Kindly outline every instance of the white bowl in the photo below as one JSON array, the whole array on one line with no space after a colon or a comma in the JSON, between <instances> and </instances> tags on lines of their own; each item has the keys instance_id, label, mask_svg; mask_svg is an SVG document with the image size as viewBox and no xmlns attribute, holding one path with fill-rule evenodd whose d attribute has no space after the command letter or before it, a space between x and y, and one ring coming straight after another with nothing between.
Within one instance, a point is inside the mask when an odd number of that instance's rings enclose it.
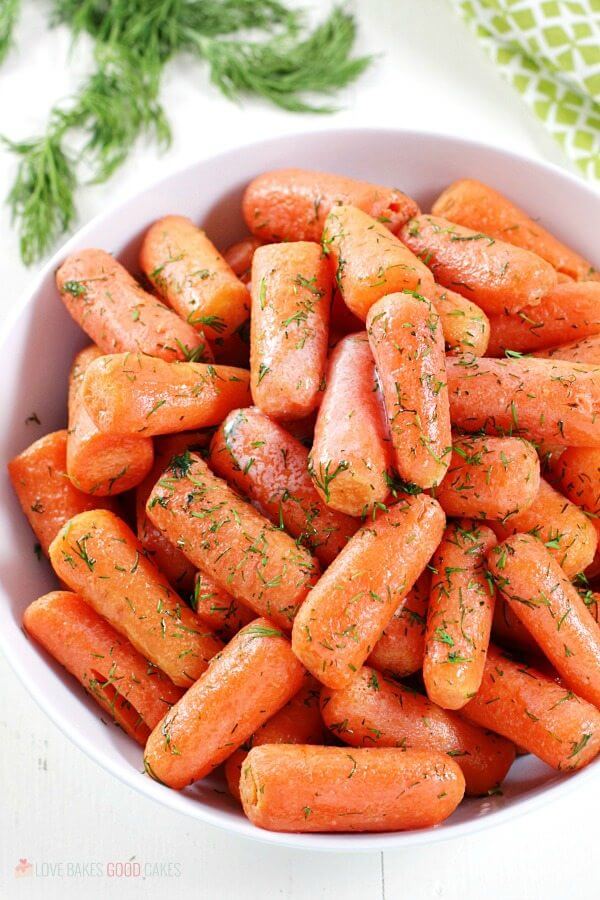
<instances>
[{"instance_id":1,"label":"white bowl","mask_svg":"<svg viewBox=\"0 0 600 900\"><path fill-rule=\"evenodd\" d=\"M386 130L337 130L291 136L250 145L193 165L162 180L126 202L114 206L79 231L44 267L31 294L16 310L3 334L0 358L4 399L0 409L1 460L6 461L42 435L65 425L65 402L68 370L74 354L87 340L67 314L55 290L53 272L66 255L82 247L97 246L113 252L135 272L140 238L153 220L167 213L181 213L202 224L220 248L244 234L239 202L244 185L255 175L268 169L292 165L341 173L405 189L427 209L434 197L452 180L466 175L478 178L507 193L564 240L591 259L595 251L598 196L588 186L560 170L473 142L432 134ZM502 796L468 800L440 827L415 832L366 835L297 835L269 833L251 825L216 777L206 779L178 794L142 775L142 750L116 728L102 723L99 708L68 675L24 635L21 625L22 610L34 599L57 585L46 562L35 559L33 538L3 469L0 485L0 640L7 658L38 704L74 743L116 777L156 801L192 817L253 839L313 850L370 851L432 842L459 836L505 821L599 775L600 759L576 774L561 776L530 755L517 760L503 786ZM35 412L41 424L26 420Z\"/></svg>"}]
</instances>

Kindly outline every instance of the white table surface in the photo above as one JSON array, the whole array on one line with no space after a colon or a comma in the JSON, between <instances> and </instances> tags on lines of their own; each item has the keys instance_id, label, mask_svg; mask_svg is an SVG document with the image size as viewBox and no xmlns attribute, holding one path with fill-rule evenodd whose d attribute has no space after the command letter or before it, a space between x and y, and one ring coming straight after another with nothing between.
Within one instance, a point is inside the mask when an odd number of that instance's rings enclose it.
<instances>
[{"instance_id":1,"label":"white table surface","mask_svg":"<svg viewBox=\"0 0 600 900\"><path fill-rule=\"evenodd\" d=\"M157 806L118 783L79 752L45 717L0 657L0 897L88 898L133 897L268 898L370 900L374 898L469 900L550 900L598 898L600 887L595 849L600 807L600 780L535 813L469 838L408 851L349 856L299 853L247 842ZM242 108L227 103L208 85L205 70L191 61L179 61L168 67L163 97L174 126L174 145L167 157L141 146L109 185L88 190L79 198L82 223L114 200L133 193L170 169L248 141L309 128L353 125L421 128L470 137L567 166L560 150L491 66L472 37L443 0L364 0L355 4L361 21L361 49L383 54L361 82L339 99L344 109L329 118L291 116L258 102L246 102ZM18 34L20 53L14 52L0 72L1 132L21 138L41 130L49 104L73 90L77 74L85 73L89 55L77 48L66 65L71 40L65 31L46 32L43 1L24 0L26 9ZM5 207L0 207L2 297L0 301L0 325L36 273L19 265L16 238ZM132 860L173 867L146 879L69 875L67 866ZM35 863L45 876L15 879L13 870L21 857ZM5 194L14 172L14 161L4 153L0 157L0 192Z\"/></svg>"}]
</instances>

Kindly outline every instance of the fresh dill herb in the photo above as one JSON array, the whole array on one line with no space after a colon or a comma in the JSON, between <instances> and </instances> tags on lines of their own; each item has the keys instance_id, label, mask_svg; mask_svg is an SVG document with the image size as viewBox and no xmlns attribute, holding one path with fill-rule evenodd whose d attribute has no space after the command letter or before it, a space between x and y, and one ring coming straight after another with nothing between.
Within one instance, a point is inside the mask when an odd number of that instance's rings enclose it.
<instances>
[{"instance_id":1,"label":"fresh dill herb","mask_svg":"<svg viewBox=\"0 0 600 900\"><path fill-rule=\"evenodd\" d=\"M52 25L68 25L76 38L85 35L93 41L95 69L74 95L51 109L45 133L36 138L19 142L3 139L5 144L18 158L17 176L7 199L19 231L21 256L28 265L44 254L55 240L75 223L75 191L85 181L104 182L121 166L140 137L153 139L161 149L167 147L171 138L167 117L159 99L162 76L167 62L182 53L207 63L211 82L229 99L236 100L244 96L258 96L286 110L296 112L331 112L332 105L319 105L311 99L317 95L330 95L356 80L369 64L371 59L351 54L357 33L354 17L336 5L321 24L309 31L302 10L292 10L277 0L157 0L150 4L145 0L52 0ZM21 0L5 0L0 6L0 62L9 49Z\"/></svg>"},{"instance_id":2,"label":"fresh dill herb","mask_svg":"<svg viewBox=\"0 0 600 900\"><path fill-rule=\"evenodd\" d=\"M0 63L4 60L12 46L12 37L20 9L20 0L4 0L0 5Z\"/></svg>"}]
</instances>

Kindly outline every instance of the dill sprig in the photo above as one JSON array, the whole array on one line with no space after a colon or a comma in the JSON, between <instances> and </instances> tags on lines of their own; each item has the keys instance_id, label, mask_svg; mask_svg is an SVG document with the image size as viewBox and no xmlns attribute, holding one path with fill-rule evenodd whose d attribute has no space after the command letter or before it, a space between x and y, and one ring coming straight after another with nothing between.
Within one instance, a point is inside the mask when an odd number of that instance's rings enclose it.
<instances>
[{"instance_id":1,"label":"dill sprig","mask_svg":"<svg viewBox=\"0 0 600 900\"><path fill-rule=\"evenodd\" d=\"M203 57L209 62L212 82L230 99L236 99L239 95L250 94L261 96L287 111L328 113L334 110L330 105L318 106L301 99L306 94L329 94L348 85L362 73L371 61L368 57L352 58L350 54L356 37L356 25L353 17L339 8L335 8L327 20L302 41L288 35L265 42L218 40L199 40L199 49Z\"/></svg>"},{"instance_id":2,"label":"dill sprig","mask_svg":"<svg viewBox=\"0 0 600 900\"><path fill-rule=\"evenodd\" d=\"M179 53L190 53L209 65L211 82L230 100L254 94L286 110L296 112L329 112L333 107L314 103L315 95L330 95L352 82L364 71L371 59L351 56L357 29L352 16L336 6L322 24L307 33L302 11L291 10L278 0L68 0L53 0L52 24L66 24L76 37L86 33L94 42L95 70L73 97L55 107L50 114L45 134L35 139L17 142L4 139L4 143L19 159L16 179L7 199L21 235L21 256L28 265L43 255L76 220L75 193L82 181L104 182L124 163L140 135L154 140L161 148L168 146L171 136L168 121L159 99L162 73L167 62ZM0 14L0 60L6 51L19 5L18 0L4 0ZM77 139L78 153L71 147Z\"/></svg>"},{"instance_id":3,"label":"dill sprig","mask_svg":"<svg viewBox=\"0 0 600 900\"><path fill-rule=\"evenodd\" d=\"M18 17L20 9L20 0L3 0L0 4L0 63L4 60L12 46L12 41L13 33Z\"/></svg>"}]
</instances>

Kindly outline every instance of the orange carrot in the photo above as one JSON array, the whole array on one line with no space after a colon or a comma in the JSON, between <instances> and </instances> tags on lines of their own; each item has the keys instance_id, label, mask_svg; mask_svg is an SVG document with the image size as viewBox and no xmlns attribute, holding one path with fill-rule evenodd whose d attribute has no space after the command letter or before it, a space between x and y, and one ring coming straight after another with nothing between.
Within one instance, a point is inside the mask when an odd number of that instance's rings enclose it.
<instances>
[{"instance_id":1,"label":"orange carrot","mask_svg":"<svg viewBox=\"0 0 600 900\"><path fill-rule=\"evenodd\" d=\"M173 462L155 487L147 505L148 517L169 539L180 547L189 560L214 580L220 588L252 608L258 614L268 615L279 627L290 629L294 617L318 573L317 564L305 549L297 546L291 537L273 525L229 487L226 482L214 475L199 456L187 453L183 460Z\"/></svg>"},{"instance_id":2,"label":"orange carrot","mask_svg":"<svg viewBox=\"0 0 600 900\"><path fill-rule=\"evenodd\" d=\"M469 431L483 430L493 434L511 433L518 434L528 439L569 446L600 446L600 368L553 360L537 359L496 360L487 358L447 357L447 371L451 416L454 424Z\"/></svg>"},{"instance_id":3,"label":"orange carrot","mask_svg":"<svg viewBox=\"0 0 600 900\"><path fill-rule=\"evenodd\" d=\"M557 285L544 295L536 306L523 308L518 312L513 313L502 311L490 317L490 338L487 353L491 356L503 356L507 350L516 353L527 353L600 334L600 282L572 282ZM585 359L577 359L579 363Z\"/></svg>"},{"instance_id":4,"label":"orange carrot","mask_svg":"<svg viewBox=\"0 0 600 900\"><path fill-rule=\"evenodd\" d=\"M325 566L331 563L358 527L358 522L327 507L313 486L307 467L308 451L280 425L255 407L231 412L216 432L211 444L209 463L214 471L251 500L261 513L277 526L282 527L303 546L316 556Z\"/></svg>"},{"instance_id":5,"label":"orange carrot","mask_svg":"<svg viewBox=\"0 0 600 900\"><path fill-rule=\"evenodd\" d=\"M454 438L451 462L446 476L434 493L447 515L491 519L500 519L525 509L532 504L539 490L540 478L540 463L534 447L528 442L519 438L461 435Z\"/></svg>"},{"instance_id":6,"label":"orange carrot","mask_svg":"<svg viewBox=\"0 0 600 900\"><path fill-rule=\"evenodd\" d=\"M155 728L147 742L144 763L146 771L150 776L177 790L206 776L229 756L295 695L302 686L304 675L303 668L292 652L289 642L270 620L258 618L240 631L198 680Z\"/></svg>"},{"instance_id":7,"label":"orange carrot","mask_svg":"<svg viewBox=\"0 0 600 900\"><path fill-rule=\"evenodd\" d=\"M153 464L153 446L150 438L140 436L105 434L100 432L90 417L84 405L82 395L83 377L88 366L103 354L93 344L75 356L69 379L68 409L67 468L70 479L78 488L87 493L105 496L124 492L138 485L147 475Z\"/></svg>"},{"instance_id":8,"label":"orange carrot","mask_svg":"<svg viewBox=\"0 0 600 900\"><path fill-rule=\"evenodd\" d=\"M485 356L488 347L490 331L489 319L479 306L454 291L433 283L426 292L428 298L435 308L440 318L447 351L457 353L472 353L476 356Z\"/></svg>"},{"instance_id":9,"label":"orange carrot","mask_svg":"<svg viewBox=\"0 0 600 900\"><path fill-rule=\"evenodd\" d=\"M494 606L494 591L486 578L485 563L486 555L496 544L495 534L487 527L464 519L449 524L432 561L433 572L428 612L423 673L424 682L429 699L446 709L459 709L476 693L481 683L490 636Z\"/></svg>"},{"instance_id":10,"label":"orange carrot","mask_svg":"<svg viewBox=\"0 0 600 900\"><path fill-rule=\"evenodd\" d=\"M433 204L432 211L434 215L444 217L458 224L487 234L534 253L544 259L560 272L578 280L586 280L596 274L593 266L576 252L563 244L535 220L531 219L525 212L500 193L489 186L474 179L461 179L448 186Z\"/></svg>"},{"instance_id":11,"label":"orange carrot","mask_svg":"<svg viewBox=\"0 0 600 900\"><path fill-rule=\"evenodd\" d=\"M333 509L354 516L363 515L383 502L388 495L391 480L392 452L385 422L385 414L376 378L375 365L365 332L343 338L331 354L327 376L327 384L317 419L313 444L309 459L309 470L316 488L324 502Z\"/></svg>"},{"instance_id":12,"label":"orange carrot","mask_svg":"<svg viewBox=\"0 0 600 900\"><path fill-rule=\"evenodd\" d=\"M39 644L77 679L89 693L126 733L144 746L150 732L163 717L166 710L180 699L182 692L158 669L153 666L79 596L65 591L54 591L40 598L28 606L23 615L24 628Z\"/></svg>"},{"instance_id":13,"label":"orange carrot","mask_svg":"<svg viewBox=\"0 0 600 900\"><path fill-rule=\"evenodd\" d=\"M392 618L385 628L380 639L376 643L367 661L371 665L384 672L388 672L398 677L405 677L414 673L421 669L423 662L427 611L429 599L430 576L427 568L417 580L405 598L398 606Z\"/></svg>"},{"instance_id":14,"label":"orange carrot","mask_svg":"<svg viewBox=\"0 0 600 900\"><path fill-rule=\"evenodd\" d=\"M307 674L300 690L283 708L261 726L240 749L236 750L225 762L224 770L230 793L239 801L240 797L239 783L242 767L250 749L265 744L323 744L325 730L320 711L320 686L314 678Z\"/></svg>"},{"instance_id":15,"label":"orange carrot","mask_svg":"<svg viewBox=\"0 0 600 900\"><path fill-rule=\"evenodd\" d=\"M395 232L410 218L418 213L418 206L412 199L398 190L369 183L338 175L299 169L283 169L264 173L253 180L246 189L242 206L244 218L250 231L263 241L320 241L326 218L331 209L341 204L351 205L357 207Z\"/></svg>"},{"instance_id":16,"label":"orange carrot","mask_svg":"<svg viewBox=\"0 0 600 900\"><path fill-rule=\"evenodd\" d=\"M403 498L355 534L308 595L294 622L292 641L294 651L306 667L324 684L333 688L345 687L368 657L399 604L405 598L439 543L444 528L444 515L438 503L424 494Z\"/></svg>"},{"instance_id":17,"label":"orange carrot","mask_svg":"<svg viewBox=\"0 0 600 900\"><path fill-rule=\"evenodd\" d=\"M568 686L581 697L597 706L600 706L600 628L590 615L585 605L561 568L541 542L531 535L516 534L492 550L488 555L488 567L496 585L513 611L529 631Z\"/></svg>"},{"instance_id":18,"label":"orange carrot","mask_svg":"<svg viewBox=\"0 0 600 900\"><path fill-rule=\"evenodd\" d=\"M140 267L161 297L191 326L205 331L210 340L229 335L248 318L250 304L248 291L203 231L183 216L170 215L158 220L146 232L140 252Z\"/></svg>"},{"instance_id":19,"label":"orange carrot","mask_svg":"<svg viewBox=\"0 0 600 900\"><path fill-rule=\"evenodd\" d=\"M229 641L240 629L251 622L257 616L248 606L237 600L219 587L212 577L199 570L196 574L193 594L190 600L190 604L200 619L225 642Z\"/></svg>"},{"instance_id":20,"label":"orange carrot","mask_svg":"<svg viewBox=\"0 0 600 900\"><path fill-rule=\"evenodd\" d=\"M546 293L557 284L556 272L548 263L530 252L451 222L444 218L422 215L408 222L400 232L401 239L418 257L426 261L437 282L456 291L481 307L487 315L498 314L505 310L515 312L524 307L536 305Z\"/></svg>"},{"instance_id":21,"label":"orange carrot","mask_svg":"<svg viewBox=\"0 0 600 900\"><path fill-rule=\"evenodd\" d=\"M329 267L317 243L300 242L268 245L259 248L253 257L252 276L251 350L251 389L255 404L274 419L291 420L305 417L317 408L323 388L327 351L328 327L331 302L331 277Z\"/></svg>"},{"instance_id":22,"label":"orange carrot","mask_svg":"<svg viewBox=\"0 0 600 900\"><path fill-rule=\"evenodd\" d=\"M166 579L145 555L141 544L126 524L112 513L102 509L78 514L66 524L50 546L50 558L56 574L74 591L78 593L119 632L129 639L136 649L165 672L175 684L187 688L206 668L210 659L222 649L222 643L205 629L194 614L170 587Z\"/></svg>"},{"instance_id":23,"label":"orange carrot","mask_svg":"<svg viewBox=\"0 0 600 900\"><path fill-rule=\"evenodd\" d=\"M335 275L336 284L350 310L360 319L364 321L371 306L385 295L405 290L427 292L433 286L433 279L427 267L396 237L385 226L354 206L335 206L326 219L322 237L323 250L328 256Z\"/></svg>"},{"instance_id":24,"label":"orange carrot","mask_svg":"<svg viewBox=\"0 0 600 900\"><path fill-rule=\"evenodd\" d=\"M209 435L199 431L163 436L155 440L155 459L153 467L145 479L137 488L135 500L136 524L137 535L145 550L176 591L189 595L194 589L196 570L177 546L169 541L163 533L152 524L146 513L146 504L156 482L174 457L181 457L188 450L208 447Z\"/></svg>"},{"instance_id":25,"label":"orange carrot","mask_svg":"<svg viewBox=\"0 0 600 900\"><path fill-rule=\"evenodd\" d=\"M254 825L271 831L288 832L369 832L395 831L429 827L440 823L456 809L464 794L464 778L459 767L445 755L431 751L406 751L390 748L356 749L279 744L259 746L251 750L242 768L240 791L244 812Z\"/></svg>"},{"instance_id":26,"label":"orange carrot","mask_svg":"<svg viewBox=\"0 0 600 900\"><path fill-rule=\"evenodd\" d=\"M343 690L332 691L324 687L321 692L321 708L325 724L344 742L354 747L398 747L404 750L433 750L454 758L462 770L466 783L466 793L470 795L485 795L500 784L515 759L515 747L509 741L473 726L432 702L422 695L387 677L376 670L365 666L359 672L351 684Z\"/></svg>"},{"instance_id":27,"label":"orange carrot","mask_svg":"<svg viewBox=\"0 0 600 900\"><path fill-rule=\"evenodd\" d=\"M250 404L249 372L232 367L207 365L199 363L169 363L139 354L119 354L101 357L87 367L83 383L83 400L90 415L101 431L118 434L143 434L149 436L195 429L218 424L232 409Z\"/></svg>"},{"instance_id":28,"label":"orange carrot","mask_svg":"<svg viewBox=\"0 0 600 900\"><path fill-rule=\"evenodd\" d=\"M90 249L78 252L67 259L57 271L56 282L61 298L71 315L103 353L140 352L170 361L179 360L212 360L212 353L203 333L197 331L140 286L123 266L102 250Z\"/></svg>"},{"instance_id":29,"label":"orange carrot","mask_svg":"<svg viewBox=\"0 0 600 900\"><path fill-rule=\"evenodd\" d=\"M14 489L24 513L39 542L41 551L47 556L50 544L63 525L73 516L81 512L98 508L115 509L114 502L108 498L93 497L83 493L72 484L66 471L67 430L61 430L47 435L36 441L9 462L7 468Z\"/></svg>"},{"instance_id":30,"label":"orange carrot","mask_svg":"<svg viewBox=\"0 0 600 900\"><path fill-rule=\"evenodd\" d=\"M490 523L499 540L503 541L511 535L521 532L531 534L542 542L570 579L584 570L592 563L597 546L597 537L593 523L582 511L542 478L537 496L528 508L509 513L501 521Z\"/></svg>"},{"instance_id":31,"label":"orange carrot","mask_svg":"<svg viewBox=\"0 0 600 900\"><path fill-rule=\"evenodd\" d=\"M593 706L540 671L511 658L509 654L490 645L481 686L477 694L459 713L469 721L502 735L537 756L555 769L568 771L580 768L590 762L600 751L600 712Z\"/></svg>"},{"instance_id":32,"label":"orange carrot","mask_svg":"<svg viewBox=\"0 0 600 900\"><path fill-rule=\"evenodd\" d=\"M445 368L444 340L439 317L431 303L420 295L396 293L383 298L371 307L367 317L367 331L381 385L391 436L396 468L404 481L415 483L423 488L430 488L440 483L447 471L451 456L450 414Z\"/></svg>"},{"instance_id":33,"label":"orange carrot","mask_svg":"<svg viewBox=\"0 0 600 900\"><path fill-rule=\"evenodd\" d=\"M600 366L600 334L596 334L589 337L557 346L536 351L530 355L542 358L557 359L597 366Z\"/></svg>"},{"instance_id":34,"label":"orange carrot","mask_svg":"<svg viewBox=\"0 0 600 900\"><path fill-rule=\"evenodd\" d=\"M254 237L248 237L229 246L223 253L223 257L238 278L245 284L249 283L251 275L252 259L257 248L261 246L262 242Z\"/></svg>"}]
</instances>

